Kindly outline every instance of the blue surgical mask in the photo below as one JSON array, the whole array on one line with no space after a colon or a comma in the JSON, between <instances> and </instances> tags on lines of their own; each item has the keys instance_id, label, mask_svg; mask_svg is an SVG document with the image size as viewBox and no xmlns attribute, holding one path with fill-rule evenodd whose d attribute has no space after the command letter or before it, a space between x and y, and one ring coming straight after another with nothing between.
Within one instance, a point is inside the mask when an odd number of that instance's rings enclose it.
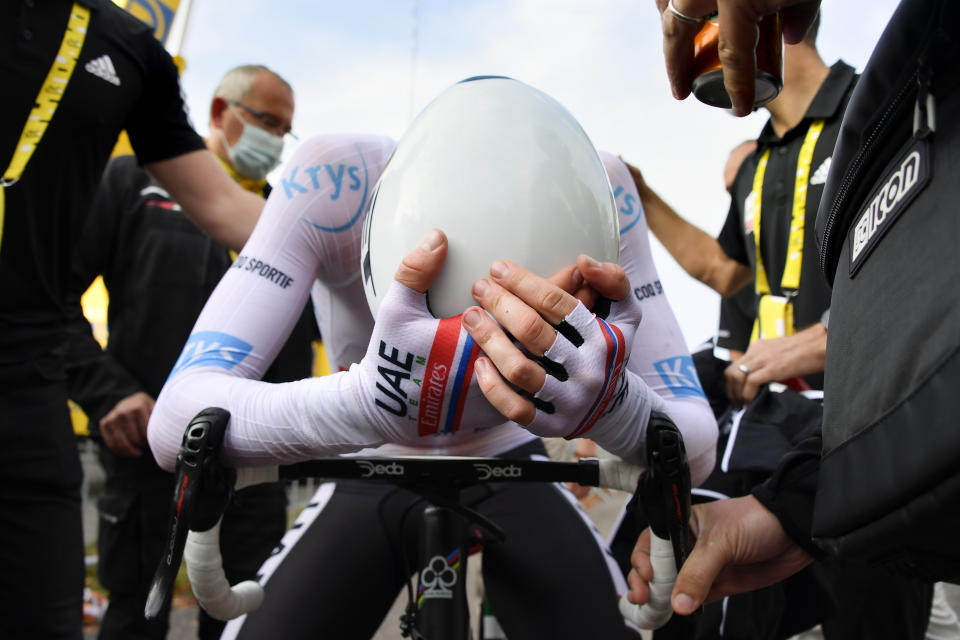
<instances>
[{"instance_id":1,"label":"blue surgical mask","mask_svg":"<svg viewBox=\"0 0 960 640\"><path fill-rule=\"evenodd\" d=\"M263 179L273 169L279 165L284 142L282 138L271 134L263 129L241 119L243 130L241 136L234 145L230 146L222 130L218 130L225 145L230 163L238 173L248 178Z\"/></svg>"}]
</instances>

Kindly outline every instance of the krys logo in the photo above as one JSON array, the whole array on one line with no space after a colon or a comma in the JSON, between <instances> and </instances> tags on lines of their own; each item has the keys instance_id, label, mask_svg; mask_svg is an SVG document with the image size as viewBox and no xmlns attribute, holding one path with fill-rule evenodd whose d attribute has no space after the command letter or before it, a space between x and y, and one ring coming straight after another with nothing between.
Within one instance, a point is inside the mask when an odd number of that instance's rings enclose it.
<instances>
[{"instance_id":1,"label":"krys logo","mask_svg":"<svg viewBox=\"0 0 960 640\"><path fill-rule=\"evenodd\" d=\"M623 186L617 186L614 191L614 195L619 213L626 220L626 224L621 224L620 231L621 235L630 230L640 219L642 215L642 210L640 204L632 192L627 192Z\"/></svg>"},{"instance_id":2,"label":"krys logo","mask_svg":"<svg viewBox=\"0 0 960 640\"><path fill-rule=\"evenodd\" d=\"M244 360L251 351L253 346L231 335L213 331L200 331L190 336L182 352L171 371L170 377L187 368L205 366L213 366L229 370Z\"/></svg>"},{"instance_id":3,"label":"krys logo","mask_svg":"<svg viewBox=\"0 0 960 640\"><path fill-rule=\"evenodd\" d=\"M369 173L362 154L359 158L361 165L331 164L319 164L311 166L295 166L282 178L280 182L288 201L300 195L317 191L328 193L330 201L336 201L352 192L359 192L358 206L354 209L349 199L343 206L348 210L342 213L350 215L348 219L334 220L323 219L323 224L302 217L304 222L317 229L329 232L339 232L347 230L357 223L365 209L369 190ZM340 208L334 208L335 213L341 213Z\"/></svg>"},{"instance_id":4,"label":"krys logo","mask_svg":"<svg viewBox=\"0 0 960 640\"><path fill-rule=\"evenodd\" d=\"M654 362L654 366L665 386L677 397L705 397L703 390L696 372L693 360L690 356L677 356Z\"/></svg>"}]
</instances>

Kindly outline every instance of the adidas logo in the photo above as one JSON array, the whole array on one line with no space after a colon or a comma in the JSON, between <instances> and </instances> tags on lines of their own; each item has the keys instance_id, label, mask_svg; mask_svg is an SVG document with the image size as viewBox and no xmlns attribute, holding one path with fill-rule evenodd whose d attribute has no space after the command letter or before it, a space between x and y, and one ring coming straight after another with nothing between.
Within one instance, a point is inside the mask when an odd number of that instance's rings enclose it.
<instances>
[{"instance_id":1,"label":"adidas logo","mask_svg":"<svg viewBox=\"0 0 960 640\"><path fill-rule=\"evenodd\" d=\"M827 157L810 178L809 184L814 185L820 185L826 182L832 158L833 157Z\"/></svg>"},{"instance_id":2,"label":"adidas logo","mask_svg":"<svg viewBox=\"0 0 960 640\"><path fill-rule=\"evenodd\" d=\"M116 86L120 86L120 80L117 74L111 59L105 54L97 58L90 61L84 66L85 70L98 77Z\"/></svg>"}]
</instances>

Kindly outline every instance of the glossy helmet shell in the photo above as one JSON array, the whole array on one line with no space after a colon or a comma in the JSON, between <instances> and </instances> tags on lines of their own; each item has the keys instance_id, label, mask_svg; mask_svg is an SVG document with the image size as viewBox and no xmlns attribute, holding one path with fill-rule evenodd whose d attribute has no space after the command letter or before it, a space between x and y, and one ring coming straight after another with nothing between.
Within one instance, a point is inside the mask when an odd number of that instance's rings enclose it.
<instances>
[{"instance_id":1,"label":"glossy helmet shell","mask_svg":"<svg viewBox=\"0 0 960 640\"><path fill-rule=\"evenodd\" d=\"M614 197L605 170L591 141L573 116L548 95L522 82L503 77L478 77L460 82L442 93L419 114L397 145L373 191L363 233L362 264L365 293L374 316L401 260L435 227L444 231L450 244L444 267L426 294L430 310L437 318L456 316L475 303L470 293L473 281L488 274L491 262L507 258L545 277L574 262L581 252L603 261L619 261L619 229Z\"/></svg>"}]
</instances>

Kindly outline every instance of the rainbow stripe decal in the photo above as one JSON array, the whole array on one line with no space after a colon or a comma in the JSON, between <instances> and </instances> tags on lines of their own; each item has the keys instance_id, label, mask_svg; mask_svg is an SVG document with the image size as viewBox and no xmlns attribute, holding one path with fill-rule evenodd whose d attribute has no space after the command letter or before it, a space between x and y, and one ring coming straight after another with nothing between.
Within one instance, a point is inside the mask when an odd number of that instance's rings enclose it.
<instances>
[{"instance_id":1,"label":"rainbow stripe decal","mask_svg":"<svg viewBox=\"0 0 960 640\"><path fill-rule=\"evenodd\" d=\"M625 362L625 340L621 331L617 326L609 324L600 318L595 318L600 326L607 348L607 355L604 381L597 398L577 427L564 438L569 439L580 437L592 428L603 413L612 398Z\"/></svg>"},{"instance_id":2,"label":"rainbow stripe decal","mask_svg":"<svg viewBox=\"0 0 960 640\"><path fill-rule=\"evenodd\" d=\"M461 555L461 550L459 547L445 557L445 560L448 567L455 572L459 570ZM421 580L417 593L417 607L422 609L425 598L425 593L427 589L426 585Z\"/></svg>"}]
</instances>

